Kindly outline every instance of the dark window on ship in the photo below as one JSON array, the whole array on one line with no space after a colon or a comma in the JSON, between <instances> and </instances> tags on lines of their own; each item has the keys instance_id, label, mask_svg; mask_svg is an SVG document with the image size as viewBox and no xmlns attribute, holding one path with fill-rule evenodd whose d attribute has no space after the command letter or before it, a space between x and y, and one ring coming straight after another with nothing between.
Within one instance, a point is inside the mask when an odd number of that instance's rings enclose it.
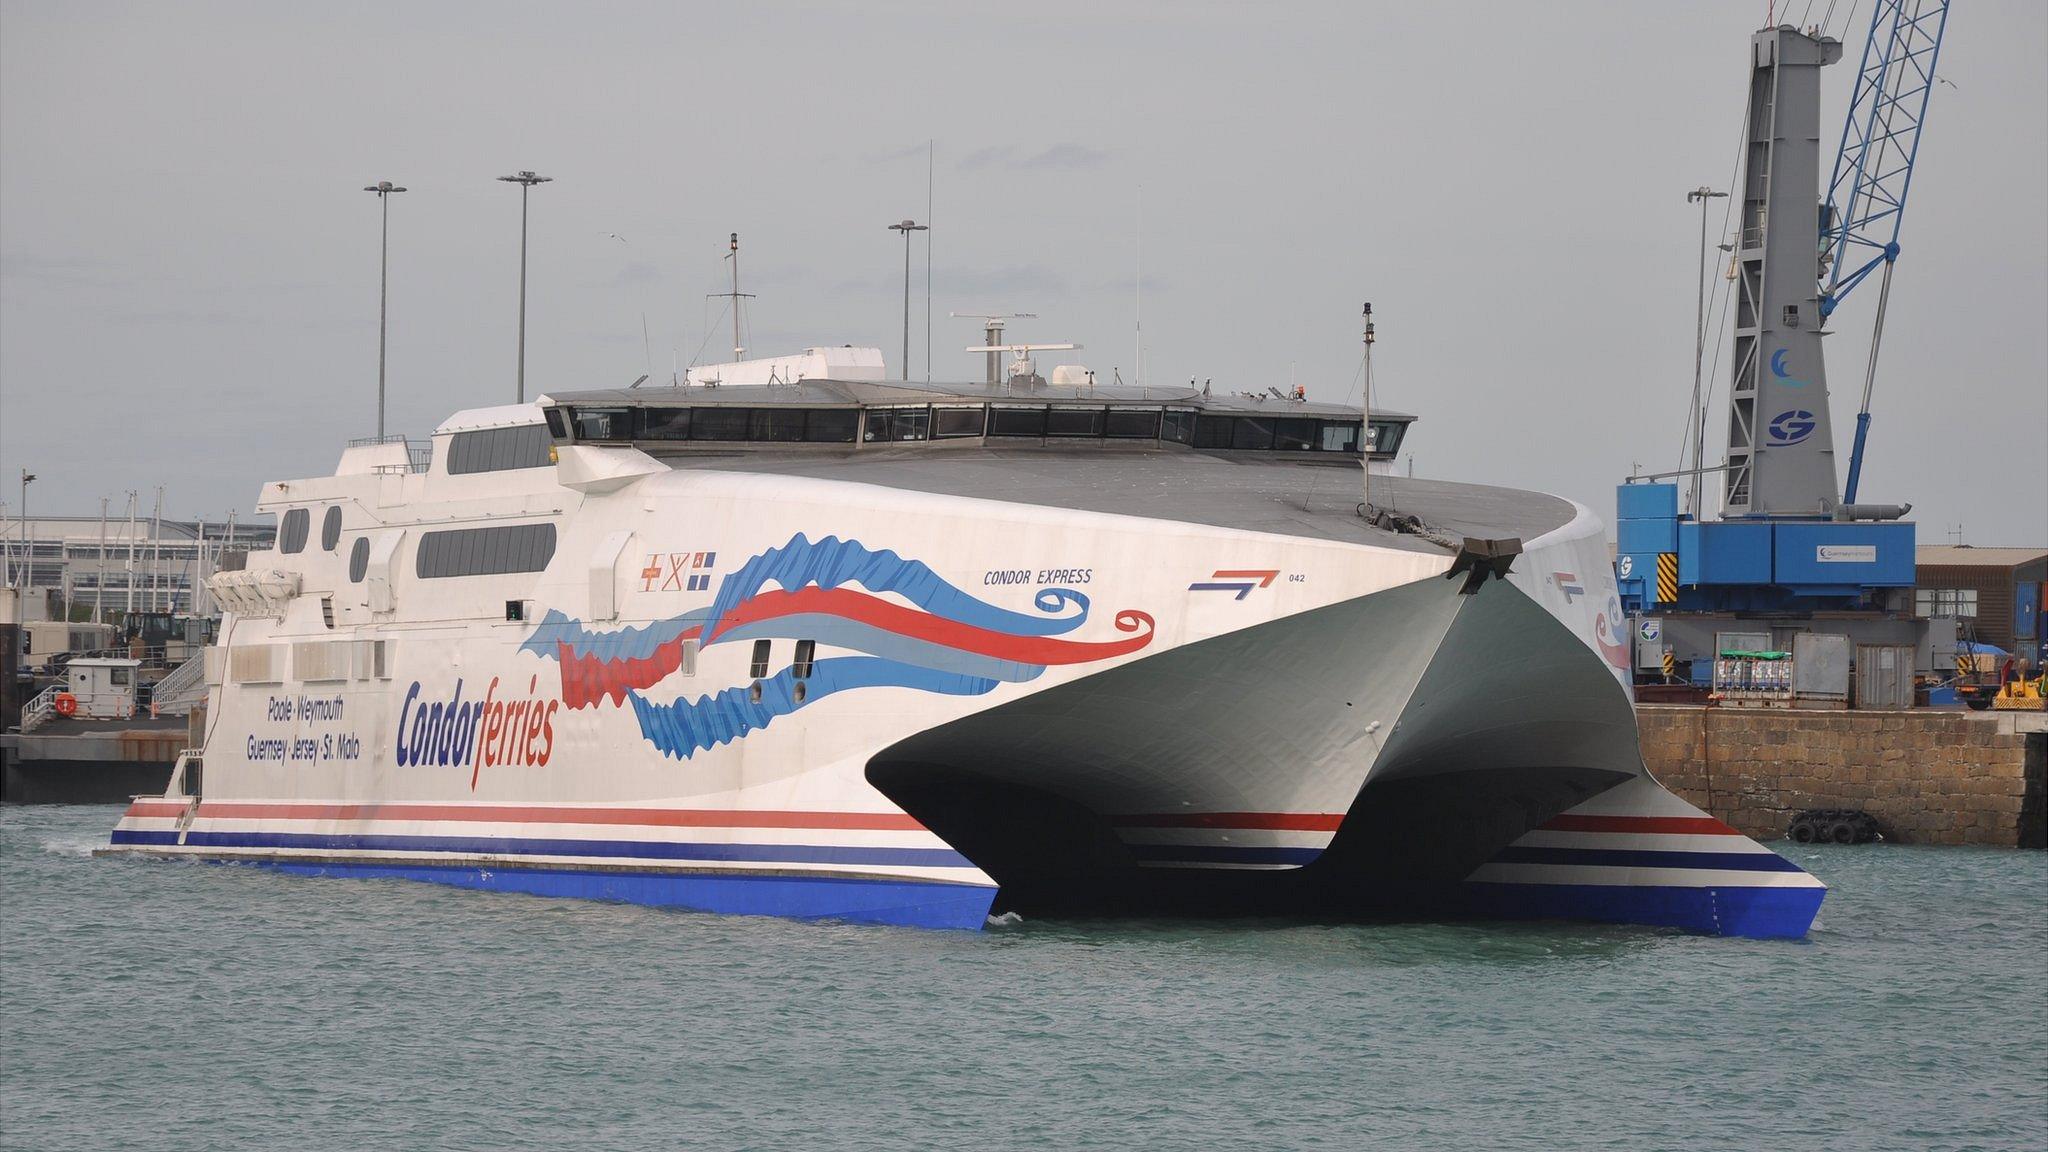
<instances>
[{"instance_id":1,"label":"dark window on ship","mask_svg":"<svg viewBox=\"0 0 2048 1152\"><path fill-rule=\"evenodd\" d=\"M1111 409L1106 416L1105 435L1110 438L1150 439L1157 436L1161 413L1156 410L1132 409Z\"/></svg>"},{"instance_id":2,"label":"dark window on ship","mask_svg":"<svg viewBox=\"0 0 2048 1152\"><path fill-rule=\"evenodd\" d=\"M798 680L805 680L811 675L815 661L815 641L806 639L796 641L792 671L793 677Z\"/></svg>"},{"instance_id":3,"label":"dark window on ship","mask_svg":"<svg viewBox=\"0 0 2048 1152\"><path fill-rule=\"evenodd\" d=\"M779 442L801 442L804 438L806 411L799 409L777 408L761 408L752 410L748 439L756 441Z\"/></svg>"},{"instance_id":4,"label":"dark window on ship","mask_svg":"<svg viewBox=\"0 0 2048 1152\"><path fill-rule=\"evenodd\" d=\"M284 515L279 534L279 551L284 554L296 554L302 552L306 546L310 524L310 513L306 508L289 509Z\"/></svg>"},{"instance_id":5,"label":"dark window on ship","mask_svg":"<svg viewBox=\"0 0 2048 1152\"><path fill-rule=\"evenodd\" d=\"M648 440L688 440L691 433L691 408L644 408L639 410L639 426L636 437Z\"/></svg>"},{"instance_id":6,"label":"dark window on ship","mask_svg":"<svg viewBox=\"0 0 2048 1152\"><path fill-rule=\"evenodd\" d=\"M922 407L912 408L882 409L868 410L863 440L868 442L919 441L927 439L929 431L929 410Z\"/></svg>"},{"instance_id":7,"label":"dark window on ship","mask_svg":"<svg viewBox=\"0 0 2048 1152\"><path fill-rule=\"evenodd\" d=\"M562 409L551 407L544 409L544 418L551 437L556 440L564 440L568 439L567 428L567 423Z\"/></svg>"},{"instance_id":8,"label":"dark window on ship","mask_svg":"<svg viewBox=\"0 0 2048 1152\"><path fill-rule=\"evenodd\" d=\"M771 655L771 641L767 639L759 639L754 642L752 650L749 675L751 679L758 680L768 676L768 668Z\"/></svg>"},{"instance_id":9,"label":"dark window on ship","mask_svg":"<svg viewBox=\"0 0 2048 1152\"><path fill-rule=\"evenodd\" d=\"M1273 447L1273 420L1260 417L1238 417L1235 422L1230 446L1237 449L1267 449Z\"/></svg>"},{"instance_id":10,"label":"dark window on ship","mask_svg":"<svg viewBox=\"0 0 2048 1152\"><path fill-rule=\"evenodd\" d=\"M370 543L367 537L358 537L352 545L348 565L348 578L351 583L362 583L366 576L370 547Z\"/></svg>"},{"instance_id":11,"label":"dark window on ship","mask_svg":"<svg viewBox=\"0 0 2048 1152\"><path fill-rule=\"evenodd\" d=\"M1102 435L1104 420L1104 410L1099 408L1076 409L1072 408L1052 408L1046 415L1046 435L1054 437L1081 437L1098 438Z\"/></svg>"},{"instance_id":12,"label":"dark window on ship","mask_svg":"<svg viewBox=\"0 0 2048 1152\"><path fill-rule=\"evenodd\" d=\"M1196 421L1193 445L1198 448L1227 448L1231 446L1232 421L1230 417L1203 414Z\"/></svg>"},{"instance_id":13,"label":"dark window on ship","mask_svg":"<svg viewBox=\"0 0 2048 1152\"><path fill-rule=\"evenodd\" d=\"M544 571L556 548L556 527L551 522L500 527L446 530L424 533L416 554L416 576L425 579Z\"/></svg>"},{"instance_id":14,"label":"dark window on ship","mask_svg":"<svg viewBox=\"0 0 2048 1152\"><path fill-rule=\"evenodd\" d=\"M695 410L692 417L691 438L695 440L728 441L742 441L747 439L750 422L750 410L743 408L703 408Z\"/></svg>"},{"instance_id":15,"label":"dark window on ship","mask_svg":"<svg viewBox=\"0 0 2048 1152\"><path fill-rule=\"evenodd\" d=\"M574 425L576 437L579 441L622 441L631 439L631 409L622 408L578 408L574 410Z\"/></svg>"},{"instance_id":16,"label":"dark window on ship","mask_svg":"<svg viewBox=\"0 0 2048 1152\"><path fill-rule=\"evenodd\" d=\"M942 439L947 438L978 437L983 436L986 425L986 408L977 407L947 407L934 409L934 438Z\"/></svg>"},{"instance_id":17,"label":"dark window on ship","mask_svg":"<svg viewBox=\"0 0 2048 1152\"><path fill-rule=\"evenodd\" d=\"M1397 453L1406 430L1406 423L1396 421L1374 421L1372 451L1376 454L1392 455Z\"/></svg>"},{"instance_id":18,"label":"dark window on ship","mask_svg":"<svg viewBox=\"0 0 2048 1152\"><path fill-rule=\"evenodd\" d=\"M858 409L820 409L809 411L804 439L811 442L832 443L853 443L857 439L861 414Z\"/></svg>"},{"instance_id":19,"label":"dark window on ship","mask_svg":"<svg viewBox=\"0 0 2048 1152\"><path fill-rule=\"evenodd\" d=\"M332 553L337 547L341 529L342 514L339 506L331 506L324 512L321 542L322 550Z\"/></svg>"},{"instance_id":20,"label":"dark window on ship","mask_svg":"<svg viewBox=\"0 0 2048 1152\"><path fill-rule=\"evenodd\" d=\"M1171 442L1185 444L1189 443L1194 439L1195 413L1188 410L1174 410L1170 409L1165 411L1160 432L1160 438Z\"/></svg>"},{"instance_id":21,"label":"dark window on ship","mask_svg":"<svg viewBox=\"0 0 2048 1152\"><path fill-rule=\"evenodd\" d=\"M992 437L1042 437L1045 433L1046 409L1039 407L1022 408L1016 407L997 407L992 409L988 435Z\"/></svg>"},{"instance_id":22,"label":"dark window on ship","mask_svg":"<svg viewBox=\"0 0 2048 1152\"><path fill-rule=\"evenodd\" d=\"M1323 451L1357 452L1360 422L1325 421L1320 424L1320 446Z\"/></svg>"},{"instance_id":23,"label":"dark window on ship","mask_svg":"<svg viewBox=\"0 0 2048 1152\"><path fill-rule=\"evenodd\" d=\"M1308 419L1281 419L1276 421L1274 447L1283 450L1310 450L1316 446L1316 421Z\"/></svg>"},{"instance_id":24,"label":"dark window on ship","mask_svg":"<svg viewBox=\"0 0 2048 1152\"><path fill-rule=\"evenodd\" d=\"M512 427L457 432L451 437L447 459L447 469L450 475L460 475L548 466L552 463L550 438L546 424L535 424Z\"/></svg>"}]
</instances>

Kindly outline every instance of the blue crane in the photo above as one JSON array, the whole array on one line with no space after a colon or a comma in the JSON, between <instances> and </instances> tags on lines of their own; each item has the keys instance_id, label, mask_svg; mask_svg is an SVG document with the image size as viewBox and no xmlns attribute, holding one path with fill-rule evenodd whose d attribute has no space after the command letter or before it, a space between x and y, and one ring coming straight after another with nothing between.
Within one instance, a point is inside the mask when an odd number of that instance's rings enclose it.
<instances>
[{"instance_id":1,"label":"blue crane","mask_svg":"<svg viewBox=\"0 0 2048 1152\"><path fill-rule=\"evenodd\" d=\"M1949 8L1949 0L1877 0L1821 221L1821 314L1824 321L1858 285L1882 264L1881 287L1843 502L1855 504L1870 420L1870 403L1892 272L1900 251L1899 234Z\"/></svg>"}]
</instances>

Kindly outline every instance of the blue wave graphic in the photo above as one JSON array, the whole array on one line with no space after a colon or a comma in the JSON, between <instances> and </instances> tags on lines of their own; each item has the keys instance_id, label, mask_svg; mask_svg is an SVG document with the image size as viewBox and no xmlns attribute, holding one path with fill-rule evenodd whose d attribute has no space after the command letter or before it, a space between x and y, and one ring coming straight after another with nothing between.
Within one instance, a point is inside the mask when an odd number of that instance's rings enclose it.
<instances>
[{"instance_id":1,"label":"blue wave graphic","mask_svg":"<svg viewBox=\"0 0 2048 1152\"><path fill-rule=\"evenodd\" d=\"M605 660L644 659L703 619L706 610L700 609L638 627L630 627L609 631L594 631L556 609L550 609L534 632L519 648L547 659L558 659L560 643L567 643L577 657L597 656Z\"/></svg>"},{"instance_id":2,"label":"blue wave graphic","mask_svg":"<svg viewBox=\"0 0 2048 1152\"><path fill-rule=\"evenodd\" d=\"M1039 613L1053 614L1075 605L1079 613L1069 616L1030 615L995 607L946 582L922 562L904 559L891 550L873 551L858 542L830 536L814 543L800 532L785 545L762 552L722 581L706 622L706 637L716 637L720 619L772 582L790 591L812 584L829 590L852 582L872 592L895 592L921 609L951 620L1015 635L1048 636L1069 632L1085 623L1090 605L1087 596L1073 589L1041 588L1033 600Z\"/></svg>"},{"instance_id":3,"label":"blue wave graphic","mask_svg":"<svg viewBox=\"0 0 2048 1152\"><path fill-rule=\"evenodd\" d=\"M636 691L627 693L643 736L667 757L689 759L694 753L737 740L798 708L840 691L871 687L904 687L947 695L966 696L986 694L998 685L998 680L929 669L874 657L843 657L818 660L813 666L803 702L795 700L796 681L790 668L760 682L761 700L751 701L747 687L733 687L692 701L680 700L666 705L650 701Z\"/></svg>"}]
</instances>

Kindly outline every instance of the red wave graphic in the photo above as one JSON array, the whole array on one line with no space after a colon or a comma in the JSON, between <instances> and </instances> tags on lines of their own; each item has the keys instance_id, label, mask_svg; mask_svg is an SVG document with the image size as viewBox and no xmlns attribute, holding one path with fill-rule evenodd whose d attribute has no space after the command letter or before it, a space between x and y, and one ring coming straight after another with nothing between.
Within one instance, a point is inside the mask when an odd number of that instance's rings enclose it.
<instances>
[{"instance_id":1,"label":"red wave graphic","mask_svg":"<svg viewBox=\"0 0 2048 1152\"><path fill-rule=\"evenodd\" d=\"M660 646L649 657L606 660L594 655L576 656L568 642L558 643L563 703L572 710L594 706L609 698L614 705L622 704L626 691L648 688L681 667L683 642L698 637L700 629L692 628Z\"/></svg>"},{"instance_id":2,"label":"red wave graphic","mask_svg":"<svg viewBox=\"0 0 2048 1152\"><path fill-rule=\"evenodd\" d=\"M984 656L1046 666L1100 661L1144 648L1157 628L1150 614L1130 609L1117 612L1113 622L1118 631L1143 633L1120 641L1080 642L1050 637L1020 636L973 626L896 604L844 588L829 589L809 586L792 591L766 591L733 608L719 623L720 633L741 625L801 613L823 613L861 622L893 633Z\"/></svg>"}]
</instances>

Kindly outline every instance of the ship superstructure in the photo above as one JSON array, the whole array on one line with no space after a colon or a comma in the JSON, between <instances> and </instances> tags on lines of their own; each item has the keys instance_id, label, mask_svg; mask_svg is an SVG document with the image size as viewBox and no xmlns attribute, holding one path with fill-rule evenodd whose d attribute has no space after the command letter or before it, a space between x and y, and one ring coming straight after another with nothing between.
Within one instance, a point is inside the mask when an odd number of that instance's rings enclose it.
<instances>
[{"instance_id":1,"label":"ship superstructure","mask_svg":"<svg viewBox=\"0 0 2048 1152\"><path fill-rule=\"evenodd\" d=\"M1599 520L1578 504L1539 494L1394 476L1390 465L1413 418L1292 400L1038 380L942 386L782 376L766 381L550 394L533 404L462 412L438 428L423 462L392 442L348 447L334 475L266 485L260 507L279 516L278 545L213 581L230 614L213 662L207 742L159 797L138 800L113 834L114 849L730 911L976 928L993 907L1039 912L1404 912L1579 916L1755 935L1803 934L1824 891L1815 879L1665 791L1646 775L1636 744L1621 613ZM1374 470L1371 508L1361 502L1360 461Z\"/></svg>"}]
</instances>

